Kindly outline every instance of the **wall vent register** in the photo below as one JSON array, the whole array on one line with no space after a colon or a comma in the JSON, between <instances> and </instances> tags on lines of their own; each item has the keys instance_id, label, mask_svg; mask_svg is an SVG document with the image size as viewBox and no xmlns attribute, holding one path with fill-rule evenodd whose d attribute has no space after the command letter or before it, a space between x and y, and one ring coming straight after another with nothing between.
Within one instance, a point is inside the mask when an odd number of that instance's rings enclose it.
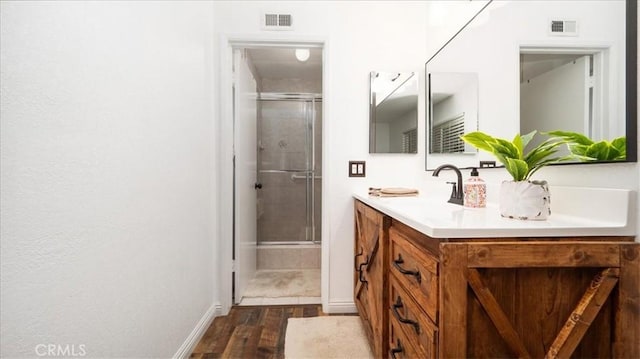
<instances>
[{"instance_id":1,"label":"wall vent register","mask_svg":"<svg viewBox=\"0 0 640 359\"><path fill-rule=\"evenodd\" d=\"M556 36L578 36L577 21L573 20L550 20L550 34Z\"/></svg>"},{"instance_id":2,"label":"wall vent register","mask_svg":"<svg viewBox=\"0 0 640 359\"><path fill-rule=\"evenodd\" d=\"M292 14L286 14L264 13L263 19L262 28L266 30L292 30Z\"/></svg>"}]
</instances>

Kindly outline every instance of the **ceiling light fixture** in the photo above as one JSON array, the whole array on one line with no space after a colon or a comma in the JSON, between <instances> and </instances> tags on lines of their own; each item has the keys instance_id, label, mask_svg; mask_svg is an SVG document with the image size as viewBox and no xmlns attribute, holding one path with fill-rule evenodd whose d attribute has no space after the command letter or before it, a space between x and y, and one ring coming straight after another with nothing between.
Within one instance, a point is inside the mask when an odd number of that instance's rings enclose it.
<instances>
[{"instance_id":1,"label":"ceiling light fixture","mask_svg":"<svg viewBox=\"0 0 640 359\"><path fill-rule=\"evenodd\" d=\"M295 51L295 55L298 61L303 62L307 61L308 60L310 56L310 52L309 49L296 49Z\"/></svg>"}]
</instances>

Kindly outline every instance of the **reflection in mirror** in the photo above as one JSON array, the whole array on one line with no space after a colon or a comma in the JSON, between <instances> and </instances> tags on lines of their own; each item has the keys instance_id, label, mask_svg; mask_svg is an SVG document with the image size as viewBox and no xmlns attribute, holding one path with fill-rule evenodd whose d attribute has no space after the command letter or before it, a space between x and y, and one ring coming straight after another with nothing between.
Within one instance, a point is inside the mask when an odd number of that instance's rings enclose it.
<instances>
[{"instance_id":1,"label":"reflection in mirror","mask_svg":"<svg viewBox=\"0 0 640 359\"><path fill-rule=\"evenodd\" d=\"M626 162L637 162L637 0L618 1L574 0L545 2L531 1L491 1L431 58L425 64L426 76L435 73L478 73L478 130L497 137L511 138L517 133L525 134L533 130L540 132L559 130L580 133L595 141L626 138ZM427 139L426 169L433 169L446 162L461 167L477 167L480 161L493 159L488 153L467 154L430 152L429 135Z\"/></svg>"},{"instance_id":2,"label":"reflection in mirror","mask_svg":"<svg viewBox=\"0 0 640 359\"><path fill-rule=\"evenodd\" d=\"M377 72L373 71L370 76L370 153L417 153L417 123L418 89L417 76L412 72Z\"/></svg>"},{"instance_id":3,"label":"reflection in mirror","mask_svg":"<svg viewBox=\"0 0 640 359\"><path fill-rule=\"evenodd\" d=\"M473 147L461 140L460 135L477 130L478 106L478 82L477 75L473 73L431 73L428 77L428 95L427 99L429 115L429 153L475 153L476 151Z\"/></svg>"},{"instance_id":4,"label":"reflection in mirror","mask_svg":"<svg viewBox=\"0 0 640 359\"><path fill-rule=\"evenodd\" d=\"M616 100L605 95L604 89L614 86L611 76L605 76L608 59L608 51L603 49L559 48L547 49L531 48L520 48L520 133L528 133L532 131L547 132L560 129L582 134L596 141L624 136L624 117L616 114L615 107L611 107L609 103ZM534 139L533 146L545 139L541 135Z\"/></svg>"}]
</instances>

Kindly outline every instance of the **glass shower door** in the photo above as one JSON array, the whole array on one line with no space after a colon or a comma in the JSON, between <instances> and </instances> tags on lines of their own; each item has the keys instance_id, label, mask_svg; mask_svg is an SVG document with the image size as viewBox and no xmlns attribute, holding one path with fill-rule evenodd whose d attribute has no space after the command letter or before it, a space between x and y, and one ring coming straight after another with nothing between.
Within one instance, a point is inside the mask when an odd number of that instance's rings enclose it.
<instances>
[{"instance_id":1,"label":"glass shower door","mask_svg":"<svg viewBox=\"0 0 640 359\"><path fill-rule=\"evenodd\" d=\"M313 98L295 97L291 95L261 94L258 104L258 179L262 186L258 193L257 205L258 231L258 244L295 243L314 241L317 231L314 231L316 219L315 210L319 204L316 187L319 179L316 175L316 155L319 154L315 145L317 141L316 124L317 118L315 108L318 104Z\"/></svg>"}]
</instances>

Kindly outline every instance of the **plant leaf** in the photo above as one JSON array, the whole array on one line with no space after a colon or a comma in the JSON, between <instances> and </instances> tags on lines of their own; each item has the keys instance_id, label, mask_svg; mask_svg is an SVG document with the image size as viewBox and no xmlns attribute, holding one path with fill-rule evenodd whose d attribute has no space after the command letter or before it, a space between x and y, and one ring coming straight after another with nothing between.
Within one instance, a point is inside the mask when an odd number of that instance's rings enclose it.
<instances>
[{"instance_id":1,"label":"plant leaf","mask_svg":"<svg viewBox=\"0 0 640 359\"><path fill-rule=\"evenodd\" d=\"M499 162L503 164L515 181L519 181L527 179L536 171L547 164L558 162L572 158L576 156L554 157L559 146L570 143L569 138L575 133L560 131L553 131L559 135L550 138L539 144L532 149L527 153L525 153L527 147L537 132L533 131L525 135L516 134L512 141L498 138L476 131L461 136L462 140L479 149L493 154ZM584 140L581 135L577 134L576 138L581 141Z\"/></svg>"},{"instance_id":2,"label":"plant leaf","mask_svg":"<svg viewBox=\"0 0 640 359\"><path fill-rule=\"evenodd\" d=\"M615 148L619 151L619 155L613 160L625 160L626 158L626 138L627 137L623 136L621 137L615 138L611 143L614 148Z\"/></svg>"},{"instance_id":3,"label":"plant leaf","mask_svg":"<svg viewBox=\"0 0 640 359\"><path fill-rule=\"evenodd\" d=\"M565 139L565 141L579 144L584 145L590 145L595 142L584 135L576 132L562 131L551 131L546 133L552 136L560 137Z\"/></svg>"},{"instance_id":4,"label":"plant leaf","mask_svg":"<svg viewBox=\"0 0 640 359\"><path fill-rule=\"evenodd\" d=\"M502 153L508 157L521 159L519 155L518 147L511 142L503 139L497 138L496 139L497 143L495 145L494 143L494 148L499 149L499 152Z\"/></svg>"},{"instance_id":5,"label":"plant leaf","mask_svg":"<svg viewBox=\"0 0 640 359\"><path fill-rule=\"evenodd\" d=\"M523 152L529 143L533 138L537 132L535 130L525 135L521 136L522 146Z\"/></svg>"},{"instance_id":6,"label":"plant leaf","mask_svg":"<svg viewBox=\"0 0 640 359\"><path fill-rule=\"evenodd\" d=\"M529 173L529 168L526 162L520 159L506 158L506 162L505 166L507 170L512 176L515 181L521 181L527 178L527 174Z\"/></svg>"},{"instance_id":7,"label":"plant leaf","mask_svg":"<svg viewBox=\"0 0 640 359\"><path fill-rule=\"evenodd\" d=\"M520 134L516 134L512 142L514 146L517 151L517 158L522 159L524 150L523 140Z\"/></svg>"},{"instance_id":8,"label":"plant leaf","mask_svg":"<svg viewBox=\"0 0 640 359\"><path fill-rule=\"evenodd\" d=\"M490 144L496 142L494 137L491 136L478 131L472 132L461 136L462 140L479 149L486 151L490 153L494 153L494 148Z\"/></svg>"},{"instance_id":9,"label":"plant leaf","mask_svg":"<svg viewBox=\"0 0 640 359\"><path fill-rule=\"evenodd\" d=\"M586 157L585 153L589 147L589 145L574 144L569 144L569 149L572 154L579 156Z\"/></svg>"},{"instance_id":10,"label":"plant leaf","mask_svg":"<svg viewBox=\"0 0 640 359\"><path fill-rule=\"evenodd\" d=\"M557 152L557 148L564 143L560 142L553 138L552 138L545 141L537 146L527 153L524 159L528 163L530 167L535 164Z\"/></svg>"},{"instance_id":11,"label":"plant leaf","mask_svg":"<svg viewBox=\"0 0 640 359\"><path fill-rule=\"evenodd\" d=\"M589 146L585 152L585 156L598 160L609 160L619 155L619 151L614 148L606 141L600 141Z\"/></svg>"},{"instance_id":12,"label":"plant leaf","mask_svg":"<svg viewBox=\"0 0 640 359\"><path fill-rule=\"evenodd\" d=\"M534 151L530 152L526 158L525 157L525 162L527 163L530 168L536 166L546 158L556 153L558 151L554 149L537 149Z\"/></svg>"}]
</instances>

